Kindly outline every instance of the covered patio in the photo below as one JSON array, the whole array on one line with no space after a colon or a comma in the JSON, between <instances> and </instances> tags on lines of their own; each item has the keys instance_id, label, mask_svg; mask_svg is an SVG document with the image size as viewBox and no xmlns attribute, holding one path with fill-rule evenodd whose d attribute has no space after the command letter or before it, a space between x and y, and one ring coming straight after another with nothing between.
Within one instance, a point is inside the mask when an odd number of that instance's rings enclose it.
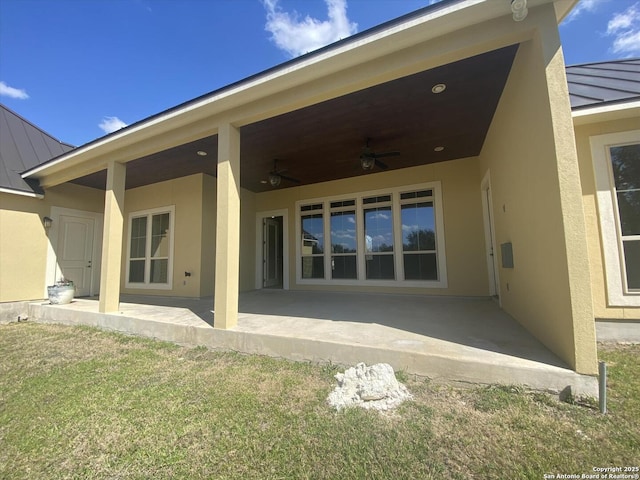
<instances>
[{"instance_id":1,"label":"covered patio","mask_svg":"<svg viewBox=\"0 0 640 480\"><path fill-rule=\"evenodd\" d=\"M507 314L491 298L434 297L409 295L270 290L265 289L240 294L238 324L230 330L213 329L213 298L204 299L127 295L122 296L119 311L115 313L99 313L97 299L78 299L68 305L31 304L30 316L38 321L93 326L187 345L273 356L294 360L347 365L384 362L399 370L447 382L492 383L525 385L531 388L560 391L570 386L574 393L596 395L597 378L575 373Z\"/></svg>"}]
</instances>

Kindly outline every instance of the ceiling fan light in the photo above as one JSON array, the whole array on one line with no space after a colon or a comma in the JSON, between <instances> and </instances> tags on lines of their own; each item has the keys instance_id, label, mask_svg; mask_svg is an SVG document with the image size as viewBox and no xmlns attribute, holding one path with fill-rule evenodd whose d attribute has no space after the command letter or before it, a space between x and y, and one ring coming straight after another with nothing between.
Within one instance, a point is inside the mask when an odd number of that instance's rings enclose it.
<instances>
[{"instance_id":1,"label":"ceiling fan light","mask_svg":"<svg viewBox=\"0 0 640 480\"><path fill-rule=\"evenodd\" d=\"M275 173L271 173L269 176L269 184L270 182L271 186L276 187L280 185L281 181L281 177L279 174Z\"/></svg>"},{"instance_id":2,"label":"ceiling fan light","mask_svg":"<svg viewBox=\"0 0 640 480\"><path fill-rule=\"evenodd\" d=\"M367 156L361 156L360 160L362 169L366 171L369 171L373 169L375 165L375 160L373 157Z\"/></svg>"}]
</instances>

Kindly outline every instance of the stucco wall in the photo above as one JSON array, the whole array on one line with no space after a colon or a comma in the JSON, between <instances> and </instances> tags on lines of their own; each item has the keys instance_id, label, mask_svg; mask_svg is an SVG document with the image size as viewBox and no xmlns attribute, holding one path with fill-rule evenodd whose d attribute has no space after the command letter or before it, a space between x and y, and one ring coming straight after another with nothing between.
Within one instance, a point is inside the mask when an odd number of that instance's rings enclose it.
<instances>
[{"instance_id":1,"label":"stucco wall","mask_svg":"<svg viewBox=\"0 0 640 480\"><path fill-rule=\"evenodd\" d=\"M46 285L47 250L49 245L48 232L44 229L42 218L51 215L51 206L79 209L101 213L104 203L104 193L98 190L71 184L64 184L47 190L44 200L14 194L0 193L0 302L4 302L39 299L43 298Z\"/></svg>"},{"instance_id":2,"label":"stucco wall","mask_svg":"<svg viewBox=\"0 0 640 480\"><path fill-rule=\"evenodd\" d=\"M592 153L590 143L590 136L628 131L640 128L640 121L636 118L625 119L575 126L576 141L579 163L586 223L594 314L596 318L624 320L640 320L640 307L609 307L606 295L606 284L600 227L596 195L596 187Z\"/></svg>"},{"instance_id":3,"label":"stucco wall","mask_svg":"<svg viewBox=\"0 0 640 480\"><path fill-rule=\"evenodd\" d=\"M202 174L197 174L128 190L125 193L125 200L121 292L131 294L200 297L202 273L201 267L203 203L202 199L203 181ZM126 263L127 259L130 213L168 206L175 205L173 276L172 289L126 288ZM191 277L185 277L185 272L191 272Z\"/></svg>"},{"instance_id":4,"label":"stucco wall","mask_svg":"<svg viewBox=\"0 0 640 480\"><path fill-rule=\"evenodd\" d=\"M584 224L577 164L562 57L557 36L550 27L546 34L521 44L510 75L480 157L483 174L490 171L497 246L509 242L513 244L514 268L499 268L502 307L569 365L581 373L595 373L597 365Z\"/></svg>"},{"instance_id":5,"label":"stucco wall","mask_svg":"<svg viewBox=\"0 0 640 480\"><path fill-rule=\"evenodd\" d=\"M289 218L289 276L291 289L366 291L439 295L484 296L489 295L488 279L485 252L478 158L469 158L386 172L368 174L347 179L256 194L256 212L287 209ZM447 266L448 288L425 288L358 286L320 286L300 285L296 283L296 227L296 201L321 198L337 195L377 190L434 181L441 181ZM255 240L252 247L255 252Z\"/></svg>"}]
</instances>

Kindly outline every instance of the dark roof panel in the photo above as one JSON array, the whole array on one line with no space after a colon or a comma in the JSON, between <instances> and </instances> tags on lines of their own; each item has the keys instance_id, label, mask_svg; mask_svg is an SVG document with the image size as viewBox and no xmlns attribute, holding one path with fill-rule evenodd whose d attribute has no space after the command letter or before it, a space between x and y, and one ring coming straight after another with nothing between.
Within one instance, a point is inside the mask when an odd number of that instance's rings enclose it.
<instances>
[{"instance_id":1,"label":"dark roof panel","mask_svg":"<svg viewBox=\"0 0 640 480\"><path fill-rule=\"evenodd\" d=\"M26 170L32 168L68 151L74 148L70 145L63 143L32 124L0 103L0 187L21 192L32 193L41 193L37 187L26 182L22 179L20 174Z\"/></svg>"},{"instance_id":2,"label":"dark roof panel","mask_svg":"<svg viewBox=\"0 0 640 480\"><path fill-rule=\"evenodd\" d=\"M570 66L566 67L568 85L572 109L577 109L635 100L640 100L640 59L628 59L624 60L603 62Z\"/></svg>"}]
</instances>

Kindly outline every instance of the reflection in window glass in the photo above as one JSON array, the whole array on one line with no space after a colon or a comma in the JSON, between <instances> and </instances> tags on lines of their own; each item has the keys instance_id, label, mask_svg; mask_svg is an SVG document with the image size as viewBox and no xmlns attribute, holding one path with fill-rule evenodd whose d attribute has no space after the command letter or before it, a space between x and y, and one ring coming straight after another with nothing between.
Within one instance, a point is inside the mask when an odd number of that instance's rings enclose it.
<instances>
[{"instance_id":1,"label":"reflection in window glass","mask_svg":"<svg viewBox=\"0 0 640 480\"><path fill-rule=\"evenodd\" d=\"M343 212L331 212L331 239L332 253L356 253L356 222L355 211L345 211Z\"/></svg>"},{"instance_id":2,"label":"reflection in window glass","mask_svg":"<svg viewBox=\"0 0 640 480\"><path fill-rule=\"evenodd\" d=\"M372 208L364 210L365 229L365 233L367 252L393 252L393 223L391 206Z\"/></svg>"},{"instance_id":3,"label":"reflection in window glass","mask_svg":"<svg viewBox=\"0 0 640 480\"><path fill-rule=\"evenodd\" d=\"M312 254L322 254L324 251L324 237L323 214L315 214L313 215L306 215L302 217L302 227L303 255Z\"/></svg>"},{"instance_id":4,"label":"reflection in window glass","mask_svg":"<svg viewBox=\"0 0 640 480\"><path fill-rule=\"evenodd\" d=\"M433 202L428 202L404 202L401 206L401 212L403 243L403 256L404 276L405 280L438 280L437 266L435 222ZM415 198L427 196L418 194L428 192L416 192Z\"/></svg>"},{"instance_id":5,"label":"reflection in window glass","mask_svg":"<svg viewBox=\"0 0 640 480\"><path fill-rule=\"evenodd\" d=\"M379 206L381 207L368 208L364 210L365 243L366 253L365 259L366 263L366 279L394 279L395 275L393 249L393 219L391 206ZM388 197L378 197L378 200L386 201Z\"/></svg>"},{"instance_id":6,"label":"reflection in window glass","mask_svg":"<svg viewBox=\"0 0 640 480\"><path fill-rule=\"evenodd\" d=\"M416 203L403 204L401 208L402 229L403 237L403 251L416 251L435 250L435 227L432 201L431 202Z\"/></svg>"},{"instance_id":7,"label":"reflection in window glass","mask_svg":"<svg viewBox=\"0 0 640 480\"><path fill-rule=\"evenodd\" d=\"M322 204L307 206L308 211L315 211L319 213L315 213L301 216L301 223L302 229L301 233L302 249L301 275L303 279L323 279L325 275L324 268L324 219L323 214L317 211L322 209Z\"/></svg>"}]
</instances>

